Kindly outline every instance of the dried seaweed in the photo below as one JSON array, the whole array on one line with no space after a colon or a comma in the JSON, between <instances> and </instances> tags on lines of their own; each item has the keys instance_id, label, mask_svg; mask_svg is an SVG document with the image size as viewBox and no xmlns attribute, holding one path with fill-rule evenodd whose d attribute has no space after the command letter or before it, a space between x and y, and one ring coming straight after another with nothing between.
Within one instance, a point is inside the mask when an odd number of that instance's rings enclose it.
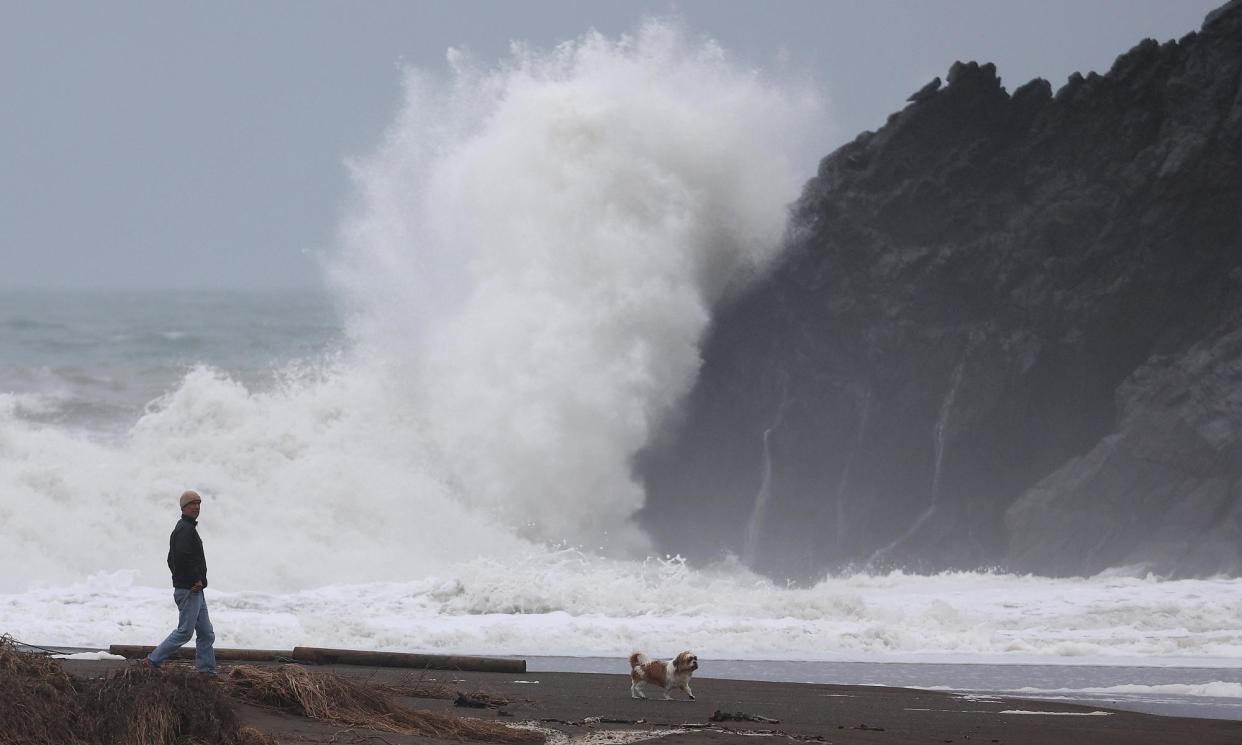
<instances>
[{"instance_id":1,"label":"dried seaweed","mask_svg":"<svg viewBox=\"0 0 1242 745\"><path fill-rule=\"evenodd\" d=\"M0 635L0 706L0 745L91 745L81 734L90 720L82 706L74 680L62 668L59 662L43 655L19 651L11 637Z\"/></svg>"},{"instance_id":2,"label":"dried seaweed","mask_svg":"<svg viewBox=\"0 0 1242 745\"><path fill-rule=\"evenodd\" d=\"M481 690L470 692L464 691L462 686L455 685L461 681L446 683L426 679L421 675L407 675L404 679L392 681L378 682L373 685L381 691L399 696L414 698L447 700L452 701L464 695L483 703L489 708L500 708L513 703L510 699Z\"/></svg>"},{"instance_id":3,"label":"dried seaweed","mask_svg":"<svg viewBox=\"0 0 1242 745\"><path fill-rule=\"evenodd\" d=\"M534 732L510 728L500 723L444 713L406 709L395 703L390 693L378 687L366 685L342 677L296 665L268 667L242 665L232 668L227 678L232 694L251 703L310 718L388 733L509 743L544 742L544 736Z\"/></svg>"},{"instance_id":4,"label":"dried seaweed","mask_svg":"<svg viewBox=\"0 0 1242 745\"><path fill-rule=\"evenodd\" d=\"M85 689L86 708L93 713L92 724L95 742L128 745L201 742L225 745L253 745L275 741L248 728L245 733L222 686L208 676L184 670L172 670L156 672L135 668L127 668L110 674Z\"/></svg>"},{"instance_id":5,"label":"dried seaweed","mask_svg":"<svg viewBox=\"0 0 1242 745\"><path fill-rule=\"evenodd\" d=\"M97 680L76 680L66 672L60 662L43 655L20 651L9 637L0 635L0 745L187 745L191 743L211 743L221 745L275 745L275 740L250 728L242 728L220 687L199 674L183 671L156 672L132 668L121 670Z\"/></svg>"}]
</instances>

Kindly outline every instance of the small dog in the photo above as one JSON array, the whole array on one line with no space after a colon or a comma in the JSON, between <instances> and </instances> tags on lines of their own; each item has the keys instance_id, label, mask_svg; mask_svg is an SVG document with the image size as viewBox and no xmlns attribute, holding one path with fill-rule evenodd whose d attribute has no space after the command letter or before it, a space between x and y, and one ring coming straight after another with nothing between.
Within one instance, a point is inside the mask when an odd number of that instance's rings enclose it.
<instances>
[{"instance_id":1,"label":"small dog","mask_svg":"<svg viewBox=\"0 0 1242 745\"><path fill-rule=\"evenodd\" d=\"M642 690L644 685L662 688L665 694L663 699L670 700L669 691L674 688L678 688L685 692L691 700L695 698L689 685L692 674L699 668L697 656L688 651L683 651L670 662L652 660L639 651L629 656L631 675L631 697L647 699Z\"/></svg>"}]
</instances>

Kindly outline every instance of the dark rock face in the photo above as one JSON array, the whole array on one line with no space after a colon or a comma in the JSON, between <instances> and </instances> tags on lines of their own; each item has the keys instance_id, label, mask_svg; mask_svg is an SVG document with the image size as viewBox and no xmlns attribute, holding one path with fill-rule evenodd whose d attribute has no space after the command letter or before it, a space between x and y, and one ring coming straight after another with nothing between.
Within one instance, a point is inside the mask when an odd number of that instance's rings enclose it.
<instances>
[{"instance_id":1,"label":"dark rock face","mask_svg":"<svg viewBox=\"0 0 1242 745\"><path fill-rule=\"evenodd\" d=\"M642 521L664 549L705 561L730 552L773 576L803 578L851 564L924 570L989 566L1051 574L1083 574L1130 563L1177 575L1242 571L1242 2L1235 0L1208 18L1201 32L1162 45L1148 39L1118 59L1107 75L1076 75L1056 93L1041 79L1006 93L992 65L954 63L944 89L927 88L876 133L865 133L824 160L792 212L789 242L778 267L719 312L704 346L704 367L681 420L636 463L649 491Z\"/></svg>"}]
</instances>

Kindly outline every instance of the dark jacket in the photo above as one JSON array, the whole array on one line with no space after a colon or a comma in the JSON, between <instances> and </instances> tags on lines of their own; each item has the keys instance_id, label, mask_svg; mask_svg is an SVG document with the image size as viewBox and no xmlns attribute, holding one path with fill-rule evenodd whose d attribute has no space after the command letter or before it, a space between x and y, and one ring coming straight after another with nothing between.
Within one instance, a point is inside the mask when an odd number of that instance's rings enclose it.
<instances>
[{"instance_id":1,"label":"dark jacket","mask_svg":"<svg viewBox=\"0 0 1242 745\"><path fill-rule=\"evenodd\" d=\"M170 536L170 548L167 561L172 574L173 588L189 589L197 582L201 582L203 587L207 587L207 571L202 543L196 528L196 520L183 516L175 526Z\"/></svg>"}]
</instances>

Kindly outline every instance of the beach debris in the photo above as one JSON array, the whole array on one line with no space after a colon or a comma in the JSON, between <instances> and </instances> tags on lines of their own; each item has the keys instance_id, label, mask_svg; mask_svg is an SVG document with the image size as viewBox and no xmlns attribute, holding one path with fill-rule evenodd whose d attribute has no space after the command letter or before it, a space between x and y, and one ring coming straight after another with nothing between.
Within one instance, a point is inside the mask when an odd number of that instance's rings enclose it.
<instances>
[{"instance_id":1,"label":"beach debris","mask_svg":"<svg viewBox=\"0 0 1242 745\"><path fill-rule=\"evenodd\" d=\"M154 671L134 666L117 670L97 681L89 696L95 736L99 742L123 745L145 745L159 743L207 742L242 745L276 745L276 739L250 728L241 726L224 686L217 685L217 676L201 674L188 669L171 668L166 670Z\"/></svg>"},{"instance_id":2,"label":"beach debris","mask_svg":"<svg viewBox=\"0 0 1242 745\"><path fill-rule=\"evenodd\" d=\"M513 702L508 698L477 690L472 693L465 693L459 687L444 683L438 683L435 679L410 676L402 680L377 682L373 684L378 689L393 695L413 698L434 699L453 701L463 695L480 702L490 708L500 708Z\"/></svg>"},{"instance_id":3,"label":"beach debris","mask_svg":"<svg viewBox=\"0 0 1242 745\"><path fill-rule=\"evenodd\" d=\"M742 712L735 712L731 713L717 710L709 717L709 722L744 721L757 722L775 724L780 723L780 720L754 714L750 714Z\"/></svg>"},{"instance_id":4,"label":"beach debris","mask_svg":"<svg viewBox=\"0 0 1242 745\"><path fill-rule=\"evenodd\" d=\"M482 700L470 696L464 693L459 693L454 701L454 706L472 708L489 708L489 704Z\"/></svg>"},{"instance_id":5,"label":"beach debris","mask_svg":"<svg viewBox=\"0 0 1242 745\"><path fill-rule=\"evenodd\" d=\"M67 674L61 662L43 655L19 650L10 637L0 635L0 745L171 745L175 743L208 742L224 745L275 745L276 740L251 728L241 726L223 691L200 674L177 670L154 672L132 668L118 670L97 680L78 680Z\"/></svg>"},{"instance_id":6,"label":"beach debris","mask_svg":"<svg viewBox=\"0 0 1242 745\"><path fill-rule=\"evenodd\" d=\"M501 723L437 712L407 709L395 703L390 693L378 686L368 685L323 671L311 670L299 665L283 665L272 667L241 665L231 669L228 676L229 691L235 696L250 703L314 719L390 733L450 739L465 739L502 743L544 742L544 735L525 729L513 728Z\"/></svg>"},{"instance_id":7,"label":"beach debris","mask_svg":"<svg viewBox=\"0 0 1242 745\"><path fill-rule=\"evenodd\" d=\"M871 726L864 723L861 723L852 728L858 730L867 731L882 732L886 729L882 727Z\"/></svg>"},{"instance_id":8,"label":"beach debris","mask_svg":"<svg viewBox=\"0 0 1242 745\"><path fill-rule=\"evenodd\" d=\"M82 733L88 729L88 719L75 684L59 663L41 654L20 651L9 636L0 637L0 702L0 742L77 745L87 742Z\"/></svg>"}]
</instances>

